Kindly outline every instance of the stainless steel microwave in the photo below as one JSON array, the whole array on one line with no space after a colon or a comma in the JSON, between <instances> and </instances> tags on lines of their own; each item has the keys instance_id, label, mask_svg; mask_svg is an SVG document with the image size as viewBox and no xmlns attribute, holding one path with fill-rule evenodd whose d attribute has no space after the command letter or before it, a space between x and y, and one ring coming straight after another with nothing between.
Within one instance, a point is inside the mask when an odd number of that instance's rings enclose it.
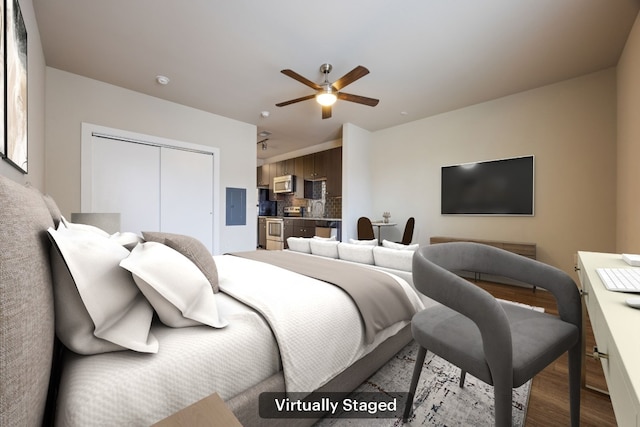
<instances>
[{"instance_id":1,"label":"stainless steel microwave","mask_svg":"<svg viewBox=\"0 0 640 427\"><path fill-rule=\"evenodd\" d=\"M284 176L274 177L273 182L273 193L290 193L295 191L295 175L286 175Z\"/></svg>"}]
</instances>

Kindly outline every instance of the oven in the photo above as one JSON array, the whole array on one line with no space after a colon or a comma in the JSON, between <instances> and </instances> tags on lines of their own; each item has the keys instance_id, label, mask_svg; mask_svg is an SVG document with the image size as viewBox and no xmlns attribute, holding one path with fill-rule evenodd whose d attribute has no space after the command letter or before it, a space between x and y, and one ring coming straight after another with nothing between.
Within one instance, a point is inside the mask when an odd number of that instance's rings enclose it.
<instances>
[{"instance_id":1,"label":"oven","mask_svg":"<svg viewBox=\"0 0 640 427\"><path fill-rule=\"evenodd\" d=\"M266 220L266 250L282 250L284 247L284 222L283 218L269 217Z\"/></svg>"}]
</instances>

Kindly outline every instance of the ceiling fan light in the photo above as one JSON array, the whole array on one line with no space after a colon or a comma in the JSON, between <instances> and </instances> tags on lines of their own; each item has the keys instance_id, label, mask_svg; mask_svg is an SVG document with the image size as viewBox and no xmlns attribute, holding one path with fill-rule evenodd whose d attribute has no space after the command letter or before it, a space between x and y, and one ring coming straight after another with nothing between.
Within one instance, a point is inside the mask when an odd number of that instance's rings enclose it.
<instances>
[{"instance_id":1,"label":"ceiling fan light","mask_svg":"<svg viewBox=\"0 0 640 427\"><path fill-rule=\"evenodd\" d=\"M325 106L329 106L333 105L336 101L337 100L337 96L333 93L327 92L323 92L316 95L316 100L320 105Z\"/></svg>"}]
</instances>

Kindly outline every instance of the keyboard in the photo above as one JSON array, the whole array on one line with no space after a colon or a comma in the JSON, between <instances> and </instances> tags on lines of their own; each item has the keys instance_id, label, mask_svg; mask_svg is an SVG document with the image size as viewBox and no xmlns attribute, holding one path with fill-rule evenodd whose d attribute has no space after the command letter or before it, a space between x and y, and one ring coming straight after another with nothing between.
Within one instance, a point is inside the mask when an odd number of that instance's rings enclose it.
<instances>
[{"instance_id":1,"label":"keyboard","mask_svg":"<svg viewBox=\"0 0 640 427\"><path fill-rule=\"evenodd\" d=\"M606 289L611 291L628 292L635 292L640 293L640 268L597 268L596 270L602 281Z\"/></svg>"}]
</instances>

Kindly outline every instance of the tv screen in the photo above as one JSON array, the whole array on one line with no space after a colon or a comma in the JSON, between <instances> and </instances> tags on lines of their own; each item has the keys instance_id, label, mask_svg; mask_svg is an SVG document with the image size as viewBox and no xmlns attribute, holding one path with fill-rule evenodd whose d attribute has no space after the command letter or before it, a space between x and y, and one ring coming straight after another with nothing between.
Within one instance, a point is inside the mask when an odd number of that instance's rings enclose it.
<instances>
[{"instance_id":1,"label":"tv screen","mask_svg":"<svg viewBox=\"0 0 640 427\"><path fill-rule=\"evenodd\" d=\"M441 176L441 214L490 215L515 215L532 216L534 212L534 156L519 157L447 166L442 167Z\"/></svg>"}]
</instances>

